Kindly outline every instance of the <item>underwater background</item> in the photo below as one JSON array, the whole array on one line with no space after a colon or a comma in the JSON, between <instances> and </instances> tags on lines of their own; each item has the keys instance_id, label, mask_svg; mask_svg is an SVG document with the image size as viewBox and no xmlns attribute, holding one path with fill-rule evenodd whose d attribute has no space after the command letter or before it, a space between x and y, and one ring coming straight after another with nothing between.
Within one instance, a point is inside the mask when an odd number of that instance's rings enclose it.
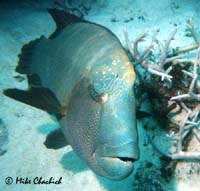
<instances>
[{"instance_id":1,"label":"underwater background","mask_svg":"<svg viewBox=\"0 0 200 191\"><path fill-rule=\"evenodd\" d=\"M37 191L43 190L74 191L155 191L182 191L187 190L200 191L200 103L200 72L199 51L198 47L200 42L200 0L167 0L163 1L155 0L115 0L111 1L101 0L40 0L6 0L0 0L0 7L0 139L0 191L24 191L28 190ZM46 8L57 8L76 15L85 19L104 26L111 30L119 39L129 53L136 71L137 77L135 88L138 108L151 113L151 117L138 120L138 126L140 157L135 163L133 173L126 179L119 181L112 181L97 175L74 153L70 146L57 150L47 149L44 144L47 135L59 126L54 117L45 112L7 97L3 94L3 90L9 88L28 89L28 84L25 76L14 71L18 61L18 55L23 45L43 35L47 37L55 30L55 23L47 12ZM155 74L156 67L143 65L131 54L133 49L129 47L127 42L133 43L148 29L143 38L139 38L139 56L147 47L148 53L144 60L148 57L151 63L157 63L163 58L182 55L181 57L168 61L162 69L163 73L173 76L173 88L168 87L168 83ZM14 184L17 177L33 179L40 176L47 181L52 176L56 181L62 176L62 184L39 185L35 184ZM185 101L178 100L176 106L170 98L190 92L193 97ZM178 144L181 138L183 150L187 154L182 154ZM182 108L180 113L174 114L178 106ZM168 73L167 68L174 65L173 70ZM152 41L156 46L148 48ZM180 128L184 130L185 134L181 134ZM9 177L13 178L14 182L10 182ZM192 81L195 85L191 87ZM156 39L152 40L156 34ZM165 45L169 42L169 47ZM192 113L190 117L188 112Z\"/></svg>"}]
</instances>

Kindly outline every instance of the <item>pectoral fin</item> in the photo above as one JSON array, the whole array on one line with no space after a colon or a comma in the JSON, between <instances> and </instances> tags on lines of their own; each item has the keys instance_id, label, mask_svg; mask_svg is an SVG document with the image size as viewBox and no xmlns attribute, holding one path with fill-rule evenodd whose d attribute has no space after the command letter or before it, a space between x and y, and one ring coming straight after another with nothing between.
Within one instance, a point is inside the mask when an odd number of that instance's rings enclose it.
<instances>
[{"instance_id":1,"label":"pectoral fin","mask_svg":"<svg viewBox=\"0 0 200 191\"><path fill-rule=\"evenodd\" d=\"M136 114L136 118L139 119L149 117L153 116L149 113L144 111L138 110Z\"/></svg>"},{"instance_id":2,"label":"pectoral fin","mask_svg":"<svg viewBox=\"0 0 200 191\"><path fill-rule=\"evenodd\" d=\"M28 104L32 106L46 111L53 114L60 114L62 108L61 105L56 97L52 91L49 90L51 89L40 87L32 87L27 91L26 91L15 89L10 89L4 90L4 94L9 97L24 103Z\"/></svg>"},{"instance_id":3,"label":"pectoral fin","mask_svg":"<svg viewBox=\"0 0 200 191\"><path fill-rule=\"evenodd\" d=\"M67 141L61 129L58 129L54 131L49 134L46 139L44 143L45 146L49 149L59 149L64 147L68 145Z\"/></svg>"}]
</instances>

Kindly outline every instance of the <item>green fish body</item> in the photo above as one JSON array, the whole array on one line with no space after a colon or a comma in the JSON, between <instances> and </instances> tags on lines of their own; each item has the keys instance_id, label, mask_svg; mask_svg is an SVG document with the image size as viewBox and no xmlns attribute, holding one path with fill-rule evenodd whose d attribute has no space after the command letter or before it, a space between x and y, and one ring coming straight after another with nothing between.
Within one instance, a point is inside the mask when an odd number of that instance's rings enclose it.
<instances>
[{"instance_id":1,"label":"green fish body","mask_svg":"<svg viewBox=\"0 0 200 191\"><path fill-rule=\"evenodd\" d=\"M135 73L126 52L118 39L111 31L100 25L85 21L72 15L53 9L48 10L56 22L57 28L55 32L48 38L43 37L31 42L22 48L22 52L19 56L19 63L15 71L27 75L29 86L29 90L25 91L14 89L8 89L4 91L5 95L53 114L57 116L60 123L61 129L51 133L46 139L45 144L48 148L52 148L56 149L65 146L68 142L81 159L83 159L93 171L100 175L113 180L120 180L130 175L133 169L133 162L138 159L138 143L136 121L135 100L133 88L135 80Z\"/></svg>"}]
</instances>

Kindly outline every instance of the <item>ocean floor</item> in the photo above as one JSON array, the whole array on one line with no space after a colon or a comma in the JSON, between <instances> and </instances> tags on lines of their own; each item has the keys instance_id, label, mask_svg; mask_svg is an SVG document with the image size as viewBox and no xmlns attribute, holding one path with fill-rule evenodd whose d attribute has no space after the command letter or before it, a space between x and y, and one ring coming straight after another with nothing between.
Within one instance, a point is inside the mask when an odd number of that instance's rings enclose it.
<instances>
[{"instance_id":1,"label":"ocean floor","mask_svg":"<svg viewBox=\"0 0 200 191\"><path fill-rule=\"evenodd\" d=\"M52 191L153 191L200 191L200 162L179 162L173 168L173 163L170 163L169 172L164 168L169 166L169 163L160 159L161 155L157 153L150 143L148 139L147 133L155 137L155 140L163 150L167 150L170 146L167 142L166 133L157 123L152 117L144 120L138 120L138 127L140 147L140 160L135 163L134 173L123 181L112 181L94 174L87 166L73 151L70 146L57 150L48 150L43 143L48 133L59 127L54 117L40 110L16 101L3 95L3 90L9 88L14 88L25 89L28 87L26 77L22 76L14 71L18 61L18 55L22 46L30 41L35 39L44 34L47 38L55 29L55 23L45 9L54 6L52 1L31 1L27 0L13 1L9 0L0 2L0 116L1 122L0 127L5 128L0 131L0 141L5 140L5 146L1 142L0 145L4 150L2 154L0 147L0 182L0 190L5 191L28 191L26 190L39 191L45 190ZM196 0L192 1L186 0L169 1L151 0L116 0L110 1L102 0L98 0L90 4L85 19L102 25L113 31L118 37L125 47L124 28L128 31L130 39L135 40L147 27L152 32L156 26L159 30L158 39L163 42L168 38L169 34L176 26L180 27L171 45L172 47L183 46L193 43L193 38L186 36L186 31L188 20L192 18L196 32L200 37L200 1ZM36 177L41 177L46 180L52 177L57 180L62 176L62 184L57 185L15 184L15 182L10 185L6 184L7 177L12 177L14 181L18 177L33 179ZM8 133L1 139L3 132ZM148 46L143 42L141 47ZM148 36L147 42L151 40ZM195 143L200 147L199 143Z\"/></svg>"}]
</instances>

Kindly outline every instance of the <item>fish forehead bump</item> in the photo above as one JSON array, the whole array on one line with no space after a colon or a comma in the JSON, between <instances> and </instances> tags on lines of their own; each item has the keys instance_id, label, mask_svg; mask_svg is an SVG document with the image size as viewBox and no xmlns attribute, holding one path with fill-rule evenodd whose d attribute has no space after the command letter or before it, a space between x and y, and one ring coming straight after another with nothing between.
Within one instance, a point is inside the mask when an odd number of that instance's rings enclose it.
<instances>
[{"instance_id":1,"label":"fish forehead bump","mask_svg":"<svg viewBox=\"0 0 200 191\"><path fill-rule=\"evenodd\" d=\"M133 85L135 83L135 79L136 77L135 72L133 66L130 62L126 62L125 66L126 64L126 69L124 75L123 76L123 80L124 78L126 82L129 83Z\"/></svg>"},{"instance_id":2,"label":"fish forehead bump","mask_svg":"<svg viewBox=\"0 0 200 191\"><path fill-rule=\"evenodd\" d=\"M122 49L115 51L113 55L112 56L112 65L117 68L118 72L119 71L119 69L122 74L122 79L123 79L129 84L133 85L135 82L136 75L132 64L131 63L126 53L123 49Z\"/></svg>"},{"instance_id":3,"label":"fish forehead bump","mask_svg":"<svg viewBox=\"0 0 200 191\"><path fill-rule=\"evenodd\" d=\"M94 86L98 93L99 92L105 92L111 94L116 96L114 97L120 96L123 94L125 94L132 89L133 85L134 85L136 76L134 70L133 66L128 57L124 49L122 48L117 47L105 60L105 62L102 62L94 67L91 73L93 75L91 75Z\"/></svg>"}]
</instances>

